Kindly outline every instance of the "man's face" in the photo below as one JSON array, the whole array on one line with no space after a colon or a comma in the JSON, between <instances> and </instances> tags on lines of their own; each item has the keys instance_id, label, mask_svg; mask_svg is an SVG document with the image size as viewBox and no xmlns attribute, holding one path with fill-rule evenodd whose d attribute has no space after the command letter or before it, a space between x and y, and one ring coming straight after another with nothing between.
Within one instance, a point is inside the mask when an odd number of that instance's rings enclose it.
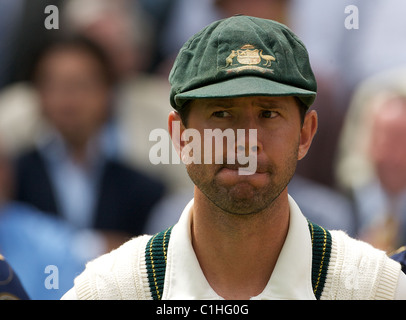
<instances>
[{"instance_id":1,"label":"man's face","mask_svg":"<svg viewBox=\"0 0 406 320\"><path fill-rule=\"evenodd\" d=\"M406 187L406 150L404 147L406 144L406 99L397 97L388 100L385 103L374 116L372 127L372 133L370 143L370 155L378 176L382 185L386 191L392 194L397 194L404 191Z\"/></svg>"},{"instance_id":2,"label":"man's face","mask_svg":"<svg viewBox=\"0 0 406 320\"><path fill-rule=\"evenodd\" d=\"M67 49L57 49L47 54L40 63L38 70L38 77L37 84L41 100L41 105L45 114L50 122L56 127L66 139L76 141L90 136L96 132L104 122L107 116L110 96L110 90L104 79L100 64L95 58L88 53L80 49L69 48Z\"/></svg>"},{"instance_id":3,"label":"man's face","mask_svg":"<svg viewBox=\"0 0 406 320\"><path fill-rule=\"evenodd\" d=\"M227 164L227 147L224 145L223 164L204 164L197 164L193 163L186 166L189 176L200 191L216 206L229 213L243 215L257 213L269 207L287 186L294 173L298 159L305 155L299 155L299 147L301 143L301 122L299 110L297 103L293 97L244 97L228 99L198 99L191 102L188 118L188 127L198 130L203 140L205 129L218 129L224 130L231 128L235 132L239 129L245 129L246 133L243 141L236 141L234 153L241 146L245 147L246 152L256 150L257 165L255 174L249 175L241 175L238 170L239 164ZM255 129L257 133L256 141L249 141L249 129ZM210 151L204 149L202 153ZM202 140L201 145L205 145Z\"/></svg>"}]
</instances>

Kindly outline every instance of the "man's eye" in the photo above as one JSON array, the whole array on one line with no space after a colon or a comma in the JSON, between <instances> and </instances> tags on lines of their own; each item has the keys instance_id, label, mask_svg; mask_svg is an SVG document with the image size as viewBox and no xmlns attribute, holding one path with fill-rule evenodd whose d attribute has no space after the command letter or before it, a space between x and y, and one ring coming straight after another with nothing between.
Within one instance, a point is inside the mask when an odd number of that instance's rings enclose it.
<instances>
[{"instance_id":1,"label":"man's eye","mask_svg":"<svg viewBox=\"0 0 406 320\"><path fill-rule=\"evenodd\" d=\"M212 115L217 118L225 118L231 116L229 112L225 111L216 111L215 113L214 111Z\"/></svg>"},{"instance_id":2,"label":"man's eye","mask_svg":"<svg viewBox=\"0 0 406 320\"><path fill-rule=\"evenodd\" d=\"M261 112L261 117L266 118L274 118L278 116L279 114L279 113L275 111L266 110Z\"/></svg>"}]
</instances>

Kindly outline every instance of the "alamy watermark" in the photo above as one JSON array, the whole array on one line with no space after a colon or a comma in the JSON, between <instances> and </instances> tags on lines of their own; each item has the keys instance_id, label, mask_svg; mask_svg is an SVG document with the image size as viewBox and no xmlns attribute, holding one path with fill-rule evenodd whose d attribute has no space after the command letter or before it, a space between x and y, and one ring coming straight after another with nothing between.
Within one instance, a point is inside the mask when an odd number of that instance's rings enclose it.
<instances>
[{"instance_id":1,"label":"alamy watermark","mask_svg":"<svg viewBox=\"0 0 406 320\"><path fill-rule=\"evenodd\" d=\"M47 265L45 268L44 273L49 275L45 277L44 284L45 288L49 290L55 290L59 289L59 270L57 266L53 265Z\"/></svg>"},{"instance_id":2,"label":"alamy watermark","mask_svg":"<svg viewBox=\"0 0 406 320\"><path fill-rule=\"evenodd\" d=\"M44 25L47 30L59 29L59 8L55 5L47 5L44 10L44 13L47 15L44 21ZM344 13L348 15L345 17L344 24L345 28L349 30L354 29L359 29L359 8L355 5L347 5L344 10Z\"/></svg>"},{"instance_id":3,"label":"alamy watermark","mask_svg":"<svg viewBox=\"0 0 406 320\"><path fill-rule=\"evenodd\" d=\"M47 15L44 21L44 25L47 30L55 29L59 29L59 10L57 6L53 5L49 5L45 7L44 12L45 14L49 14Z\"/></svg>"},{"instance_id":4,"label":"alamy watermark","mask_svg":"<svg viewBox=\"0 0 406 320\"><path fill-rule=\"evenodd\" d=\"M224 130L218 129L204 129L203 137L198 130L191 128L187 128L180 134L180 121L172 121L172 141L166 129L159 128L152 130L149 136L150 141L158 142L152 146L149 152L149 159L152 164L179 164L181 160L185 164L236 164L236 160L239 165L238 170L238 175L251 175L255 173L257 168L257 129L248 129L248 137L246 129L228 129ZM180 148L181 144L184 147Z\"/></svg>"},{"instance_id":5,"label":"alamy watermark","mask_svg":"<svg viewBox=\"0 0 406 320\"><path fill-rule=\"evenodd\" d=\"M357 6L355 5L349 5L345 7L344 12L345 14L349 14L345 17L344 24L345 28L349 30L354 29L359 29L359 11Z\"/></svg>"}]
</instances>

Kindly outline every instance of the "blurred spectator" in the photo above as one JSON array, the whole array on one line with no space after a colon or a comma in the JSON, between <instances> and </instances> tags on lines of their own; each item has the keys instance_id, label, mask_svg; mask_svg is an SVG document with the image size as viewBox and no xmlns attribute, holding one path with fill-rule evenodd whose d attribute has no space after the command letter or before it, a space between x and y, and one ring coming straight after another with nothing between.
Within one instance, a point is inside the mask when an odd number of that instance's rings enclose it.
<instances>
[{"instance_id":1,"label":"blurred spectator","mask_svg":"<svg viewBox=\"0 0 406 320\"><path fill-rule=\"evenodd\" d=\"M72 286L74 278L84 269L86 262L100 255L109 251L103 234L87 229L78 230L59 218L42 212L33 207L20 202L10 201L1 205L0 212L0 250L18 275L22 285L32 300L42 299L51 300L60 299L64 292ZM47 266L54 268L52 272L47 272ZM51 285L45 285L47 278Z\"/></svg>"},{"instance_id":2,"label":"blurred spectator","mask_svg":"<svg viewBox=\"0 0 406 320\"><path fill-rule=\"evenodd\" d=\"M169 103L169 86L167 75L147 74L149 66L156 57L157 49L153 45L155 38L152 32L155 26L150 17L152 12L146 14L143 4L133 0L110 1L106 0L70 0L65 2L64 9L64 29L82 34L91 39L105 49L113 63L115 76L118 80L114 89L112 117L113 121L112 129L115 133L117 149L117 156L136 168L141 169L151 175L164 180L169 188L167 193L175 193L191 184L183 165L153 165L149 159L149 151L156 142L148 140L152 130L159 128L167 129L167 117L171 109ZM147 2L150 9L160 5L160 10L164 10L163 1Z\"/></svg>"},{"instance_id":3,"label":"blurred spectator","mask_svg":"<svg viewBox=\"0 0 406 320\"><path fill-rule=\"evenodd\" d=\"M41 109L48 124L39 140L36 148L19 157L17 161L17 184L16 199L32 204L42 211L56 214L78 228L94 228L106 231L105 236L113 249L130 236L141 234L144 224L151 209L164 194L164 185L159 181L132 169L114 159L115 151L106 134L106 128L110 116L114 75L109 67L109 61L102 50L90 40L80 36L60 38L46 46L39 55L33 71L33 81L39 95Z\"/></svg>"},{"instance_id":4,"label":"blurred spectator","mask_svg":"<svg viewBox=\"0 0 406 320\"><path fill-rule=\"evenodd\" d=\"M389 252L403 245L406 240L406 98L406 69L398 69L380 74L365 81L358 89L353 98L342 135L340 145L340 151L337 164L337 176L343 189L350 193L354 199L358 215L360 230L360 237L376 246Z\"/></svg>"},{"instance_id":5,"label":"blurred spectator","mask_svg":"<svg viewBox=\"0 0 406 320\"><path fill-rule=\"evenodd\" d=\"M104 237L101 233L87 229L76 229L61 219L50 214L46 214L27 204L10 200L14 191L14 177L12 165L7 149L2 142L0 148L0 252L6 259L13 269L12 273L8 272L8 283L4 278L0 279L0 284L6 285L6 289L0 285L0 293L4 290L22 299L26 297L21 290L25 289L30 299L60 299L63 293L72 286L74 277L83 270L86 262L108 251L109 249ZM4 260L0 261L1 275L5 274L7 265ZM48 266L54 267L54 275L46 271ZM49 276L53 279L46 286L46 280ZM20 283L14 276L14 272L18 275Z\"/></svg>"}]
</instances>

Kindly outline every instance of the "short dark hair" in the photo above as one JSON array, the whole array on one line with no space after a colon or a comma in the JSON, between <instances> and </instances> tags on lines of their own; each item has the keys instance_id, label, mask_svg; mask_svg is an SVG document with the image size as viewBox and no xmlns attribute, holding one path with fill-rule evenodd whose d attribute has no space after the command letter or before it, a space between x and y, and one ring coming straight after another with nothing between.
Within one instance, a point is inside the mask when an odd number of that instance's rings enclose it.
<instances>
[{"instance_id":1,"label":"short dark hair","mask_svg":"<svg viewBox=\"0 0 406 320\"><path fill-rule=\"evenodd\" d=\"M182 122L185 127L187 127L187 123L189 114L190 113L191 101L193 100L189 100L184 103L184 105L177 111L180 116ZM308 108L302 100L295 96L296 97L294 97L298 105L300 114L301 124L302 125L303 125L305 116Z\"/></svg>"},{"instance_id":2,"label":"short dark hair","mask_svg":"<svg viewBox=\"0 0 406 320\"><path fill-rule=\"evenodd\" d=\"M295 96L296 97L294 97L297 102L299 109L300 114L301 124L303 127L305 117L308 110L309 109L305 103L299 98Z\"/></svg>"},{"instance_id":3,"label":"short dark hair","mask_svg":"<svg viewBox=\"0 0 406 320\"><path fill-rule=\"evenodd\" d=\"M113 70L112 64L110 59L104 50L97 43L85 36L80 34L57 34L59 35L45 40L33 57L33 63L30 71L29 72L29 79L32 83L36 83L38 74L38 69L40 64L47 55L52 52L67 49L75 49L82 50L92 56L98 62L104 78L105 82L109 85L113 84L116 79Z\"/></svg>"}]
</instances>

